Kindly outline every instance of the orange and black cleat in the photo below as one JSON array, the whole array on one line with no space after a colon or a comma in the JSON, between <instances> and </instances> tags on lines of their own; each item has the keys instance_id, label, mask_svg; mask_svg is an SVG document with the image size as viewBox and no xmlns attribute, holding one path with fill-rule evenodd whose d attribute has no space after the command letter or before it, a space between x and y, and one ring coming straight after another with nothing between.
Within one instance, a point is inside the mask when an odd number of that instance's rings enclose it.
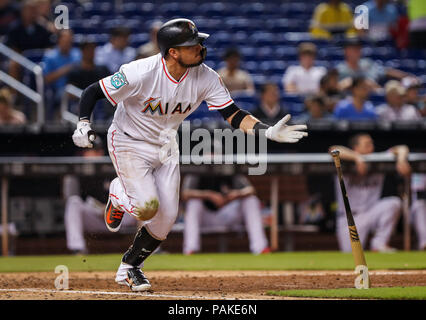
<instances>
[{"instance_id":1,"label":"orange and black cleat","mask_svg":"<svg viewBox=\"0 0 426 320\"><path fill-rule=\"evenodd\" d=\"M118 209L114 207L113 206L110 198L109 198L105 209L104 218L107 228L112 232L117 232L120 228L123 217L124 211Z\"/></svg>"}]
</instances>

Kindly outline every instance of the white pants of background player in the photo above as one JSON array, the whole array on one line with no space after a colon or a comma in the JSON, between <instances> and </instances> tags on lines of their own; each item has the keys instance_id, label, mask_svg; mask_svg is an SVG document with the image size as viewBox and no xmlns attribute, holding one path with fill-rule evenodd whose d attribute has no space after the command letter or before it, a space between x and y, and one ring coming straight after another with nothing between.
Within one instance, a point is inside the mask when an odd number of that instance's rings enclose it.
<instances>
[{"instance_id":1,"label":"white pants of background player","mask_svg":"<svg viewBox=\"0 0 426 320\"><path fill-rule=\"evenodd\" d=\"M416 231L418 242L418 249L426 249L426 200L421 199L415 200L412 205L412 211L411 209L412 217L412 222L413 226Z\"/></svg>"},{"instance_id":2,"label":"white pants of background player","mask_svg":"<svg viewBox=\"0 0 426 320\"><path fill-rule=\"evenodd\" d=\"M67 249L74 251L87 251L87 246L84 237L84 233L105 233L109 232L105 224L104 217L104 206L100 206L97 202L89 197L87 197L85 202L80 196L74 195L68 198L66 202L64 219L66 231ZM136 227L136 220L128 216L123 216L122 228L123 232L127 227Z\"/></svg>"},{"instance_id":3,"label":"white pants of background player","mask_svg":"<svg viewBox=\"0 0 426 320\"><path fill-rule=\"evenodd\" d=\"M268 246L262 223L260 203L257 197L253 195L237 200L233 201L221 208L217 212L213 212L205 207L202 200L198 199L191 199L187 201L184 219L184 238L183 251L185 254L200 251L200 229L204 226L214 227L223 226L229 227L245 224L248 235L250 246L250 251L255 254L260 253Z\"/></svg>"},{"instance_id":4,"label":"white pants of background player","mask_svg":"<svg viewBox=\"0 0 426 320\"><path fill-rule=\"evenodd\" d=\"M130 138L112 124L108 131L108 150L118 177L110 183L110 198L114 207L120 207L127 213L135 217L135 211L148 207L148 203L159 202L158 210L155 216L150 220L144 221L143 225L152 237L159 240L165 240L177 218L178 212L180 186L179 155L178 150L169 154L163 154L165 149L161 146ZM131 266L122 263L117 273L116 282L126 277L126 272Z\"/></svg>"},{"instance_id":5,"label":"white pants of background player","mask_svg":"<svg viewBox=\"0 0 426 320\"><path fill-rule=\"evenodd\" d=\"M397 197L386 197L379 200L376 204L366 211L354 214L354 219L361 243L365 249L368 235L371 232L375 233L371 241L371 250L379 250L387 246L400 214L401 206L401 200ZM336 231L339 244L341 251L350 252L351 248L347 221L345 213L338 215L336 223Z\"/></svg>"}]
</instances>

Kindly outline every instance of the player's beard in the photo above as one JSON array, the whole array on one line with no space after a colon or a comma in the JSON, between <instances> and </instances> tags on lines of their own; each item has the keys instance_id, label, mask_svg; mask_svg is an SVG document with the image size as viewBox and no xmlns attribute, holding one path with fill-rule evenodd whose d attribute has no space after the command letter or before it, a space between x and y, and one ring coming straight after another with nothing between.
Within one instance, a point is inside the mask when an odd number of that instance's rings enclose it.
<instances>
[{"instance_id":1,"label":"player's beard","mask_svg":"<svg viewBox=\"0 0 426 320\"><path fill-rule=\"evenodd\" d=\"M206 57L207 51L206 47L202 47L201 51L200 52L201 57L199 61L197 63L189 64L184 63L180 57L179 57L177 61L179 64L181 66L185 68L190 68L198 66L203 63Z\"/></svg>"}]
</instances>

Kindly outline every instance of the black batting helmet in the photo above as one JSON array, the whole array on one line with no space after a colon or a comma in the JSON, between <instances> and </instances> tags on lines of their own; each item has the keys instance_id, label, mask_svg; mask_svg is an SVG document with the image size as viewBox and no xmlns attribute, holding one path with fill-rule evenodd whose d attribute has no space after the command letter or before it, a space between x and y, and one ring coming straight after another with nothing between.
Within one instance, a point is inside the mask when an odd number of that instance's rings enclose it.
<instances>
[{"instance_id":1,"label":"black batting helmet","mask_svg":"<svg viewBox=\"0 0 426 320\"><path fill-rule=\"evenodd\" d=\"M204 40L208 38L209 34L199 32L193 21L187 19L181 18L177 18L179 19L174 19L167 22L162 25L157 34L157 42L161 53L164 58L171 47L185 46L190 46L198 44L202 44Z\"/></svg>"}]
</instances>

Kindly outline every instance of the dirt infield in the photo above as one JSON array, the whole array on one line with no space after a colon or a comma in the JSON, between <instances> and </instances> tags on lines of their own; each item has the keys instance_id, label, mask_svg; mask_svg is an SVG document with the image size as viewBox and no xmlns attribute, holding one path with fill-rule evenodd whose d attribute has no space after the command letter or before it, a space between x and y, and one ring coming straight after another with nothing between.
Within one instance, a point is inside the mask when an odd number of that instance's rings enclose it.
<instances>
[{"instance_id":1,"label":"dirt infield","mask_svg":"<svg viewBox=\"0 0 426 320\"><path fill-rule=\"evenodd\" d=\"M355 274L349 271L195 271L188 272L172 271L150 271L146 273L152 284L151 292L139 293L131 292L127 287L117 285L114 281L114 272L69 272L69 289L65 291L56 290L54 284L55 279L58 275L53 272L23 273L8 273L0 274L0 299L72 300L135 299L154 300L165 299L171 300L188 299L287 299L289 298L266 296L265 292L269 290L334 288L350 288L354 286ZM371 271L370 276L372 287L408 286L426 286L426 270L421 271Z\"/></svg>"}]
</instances>

